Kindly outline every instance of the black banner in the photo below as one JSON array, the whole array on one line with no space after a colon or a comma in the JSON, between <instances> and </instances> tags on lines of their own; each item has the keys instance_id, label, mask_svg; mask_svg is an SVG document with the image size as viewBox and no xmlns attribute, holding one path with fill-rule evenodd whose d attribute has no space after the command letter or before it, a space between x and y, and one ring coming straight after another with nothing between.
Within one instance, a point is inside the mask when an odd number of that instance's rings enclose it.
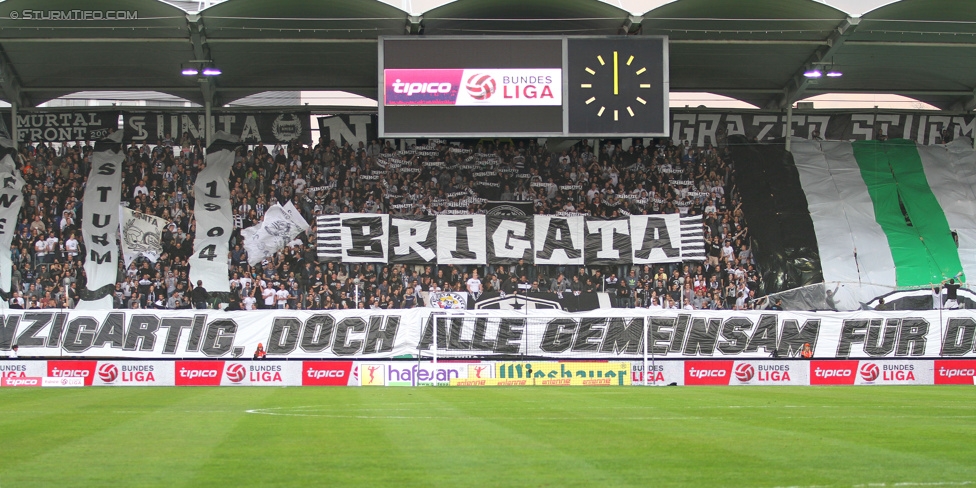
<instances>
[{"instance_id":1,"label":"black banner","mask_svg":"<svg viewBox=\"0 0 976 488\"><path fill-rule=\"evenodd\" d=\"M331 139L336 141L337 145L342 146L344 142L348 142L353 148L357 148L360 142L367 146L374 140L378 140L378 122L376 114L339 114L317 118L321 137L328 143Z\"/></svg>"},{"instance_id":2,"label":"black banner","mask_svg":"<svg viewBox=\"0 0 976 488\"><path fill-rule=\"evenodd\" d=\"M526 311L531 310L560 310L572 312L596 310L602 308L610 308L615 305L607 293L588 292L576 293L561 293L533 292L513 294L504 294L497 292L484 292L476 301L469 298L468 305L469 309L506 310Z\"/></svg>"},{"instance_id":3,"label":"black banner","mask_svg":"<svg viewBox=\"0 0 976 488\"><path fill-rule=\"evenodd\" d=\"M889 138L901 138L914 140L920 144L934 144L943 142L943 131L951 138L976 135L976 116L969 114L952 115L935 112L897 112L880 110L858 111L793 111L791 136L807 138L819 137L830 140L872 140L883 134ZM733 135L744 135L749 141L769 142L786 136L787 114L783 112L692 110L671 109L671 137L676 144L686 140L701 148L706 142L716 146L719 139Z\"/></svg>"},{"instance_id":4,"label":"black banner","mask_svg":"<svg viewBox=\"0 0 976 488\"><path fill-rule=\"evenodd\" d=\"M512 216L529 216L534 214L534 201L488 201L483 205L486 215L491 216L505 217Z\"/></svg>"},{"instance_id":5,"label":"black banner","mask_svg":"<svg viewBox=\"0 0 976 488\"><path fill-rule=\"evenodd\" d=\"M93 141L105 138L113 131L119 128L119 111L68 111L63 110L55 112L43 112L17 113L17 139L19 143L86 141ZM11 119L9 110L3 117L4 123L8 123ZM0 132L6 132L9 126L0 128Z\"/></svg>"},{"instance_id":6,"label":"black banner","mask_svg":"<svg viewBox=\"0 0 976 488\"><path fill-rule=\"evenodd\" d=\"M311 144L310 115L309 111L261 112L235 111L231 112L213 112L212 119L213 132L222 131L241 137L241 143L248 144L262 143L269 144L298 142L304 144ZM176 145L185 131L195 138L204 138L205 116L203 112L125 112L125 142L158 144L170 137Z\"/></svg>"}]
</instances>

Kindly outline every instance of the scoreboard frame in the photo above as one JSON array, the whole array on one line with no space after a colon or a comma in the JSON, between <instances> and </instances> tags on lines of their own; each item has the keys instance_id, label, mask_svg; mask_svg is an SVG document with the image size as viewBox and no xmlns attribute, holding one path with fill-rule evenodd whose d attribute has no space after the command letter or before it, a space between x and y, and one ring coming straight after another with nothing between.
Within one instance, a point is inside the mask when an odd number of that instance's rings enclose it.
<instances>
[{"instance_id":1,"label":"scoreboard frame","mask_svg":"<svg viewBox=\"0 0 976 488\"><path fill-rule=\"evenodd\" d=\"M384 138L562 137L567 138L583 137L604 138L643 137L670 137L669 116L669 46L667 36L542 36L382 36L378 37L377 96L378 136ZM535 47L526 45L525 52L538 51L542 40L550 45L557 40L561 48L561 101L560 126L550 119L538 125L549 125L550 129L518 128L480 129L462 126L471 116L461 117L448 124L441 120L439 129L423 124L425 115L411 117L409 129L401 129L407 124L397 112L402 108L396 105L387 114L385 69L397 69L386 66L387 43L418 43L417 53L423 43L448 43L457 41L478 43L498 41L536 43ZM613 90L617 95L617 71L631 65L628 61L634 53L650 53L647 60L640 60L649 77L647 87L642 83L640 88L648 88L648 98L636 97L638 101L609 110L585 110L580 102L592 98L593 93L608 95L609 83L593 83L587 88L570 85L570 68L587 64L586 71L597 79L606 76L612 52L615 59L618 51L622 53L619 60L613 60L614 83ZM413 113L430 113L430 117L458 113L468 114L484 111L492 114L483 125L503 120L513 121L524 126L531 124L529 120L535 113L553 115L539 107L482 107L437 105L409 107ZM517 66L505 65L479 66L477 57L466 59L448 60L446 65L453 69L528 69L524 59L517 60ZM649 130L636 130L633 122L623 130L616 130L611 119L615 117L643 117ZM606 46L607 57L600 56L599 63L605 63L602 72L596 58L589 60L594 49L578 49L576 57L570 48L571 44L587 47ZM429 68L410 68L415 69L439 69L445 66L443 62L432 61ZM550 58L535 68L555 67ZM639 113L648 105L654 108L649 114ZM388 122L392 122L399 128L388 130ZM633 98L633 90L624 89L629 95ZM458 130L443 130L446 125ZM578 58L587 55L587 62ZM546 52L551 57L555 52Z\"/></svg>"}]
</instances>

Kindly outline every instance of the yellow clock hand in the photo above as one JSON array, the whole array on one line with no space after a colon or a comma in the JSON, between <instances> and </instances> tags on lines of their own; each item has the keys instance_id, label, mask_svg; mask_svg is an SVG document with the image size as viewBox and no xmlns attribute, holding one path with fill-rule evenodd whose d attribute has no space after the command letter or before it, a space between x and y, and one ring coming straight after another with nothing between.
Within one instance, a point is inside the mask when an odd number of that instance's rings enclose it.
<instances>
[{"instance_id":1,"label":"yellow clock hand","mask_svg":"<svg viewBox=\"0 0 976 488\"><path fill-rule=\"evenodd\" d=\"M618 52L614 50L613 55L613 65L614 69L613 86L613 94L618 96L618 75L619 71L618 66Z\"/></svg>"}]
</instances>

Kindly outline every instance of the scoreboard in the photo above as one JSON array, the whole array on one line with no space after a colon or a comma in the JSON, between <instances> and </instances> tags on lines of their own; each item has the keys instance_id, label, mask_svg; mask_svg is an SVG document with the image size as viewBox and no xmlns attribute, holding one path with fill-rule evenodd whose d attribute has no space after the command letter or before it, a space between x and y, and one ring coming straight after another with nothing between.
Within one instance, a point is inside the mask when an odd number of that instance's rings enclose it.
<instances>
[{"instance_id":1,"label":"scoreboard","mask_svg":"<svg viewBox=\"0 0 976 488\"><path fill-rule=\"evenodd\" d=\"M666 37L644 36L578 37L571 36L509 37L409 37L383 37L379 38L378 109L380 137L623 137L668 137L668 43Z\"/></svg>"}]
</instances>

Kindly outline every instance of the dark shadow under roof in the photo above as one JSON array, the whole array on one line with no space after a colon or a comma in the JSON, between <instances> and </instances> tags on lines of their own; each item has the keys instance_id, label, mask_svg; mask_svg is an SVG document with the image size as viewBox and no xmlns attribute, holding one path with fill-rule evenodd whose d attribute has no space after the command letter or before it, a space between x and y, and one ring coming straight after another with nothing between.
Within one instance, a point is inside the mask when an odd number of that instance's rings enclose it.
<instances>
[{"instance_id":1,"label":"dark shadow under roof","mask_svg":"<svg viewBox=\"0 0 976 488\"><path fill-rule=\"evenodd\" d=\"M761 107L774 108L814 95L830 92L902 94L945 109L970 110L976 105L976 2L969 0L901 0L854 18L814 0L678 0L637 16L598 0L457 0L415 17L377 0L229 0L194 15L157 0L87 0L83 9L90 12L138 12L138 17L119 20L65 19L32 19L24 12L80 11L75 0L8 0L0 4L0 83L3 98L29 107L68 93L86 90L151 90L176 95L198 103L211 98L215 106L267 90L340 90L376 98L377 39L381 36L422 35L666 35L670 39L670 90L711 92L736 98ZM208 58L223 70L222 76L205 83L179 75L182 64ZM811 82L800 75L806 68L831 64L845 73L842 78Z\"/></svg>"}]
</instances>

